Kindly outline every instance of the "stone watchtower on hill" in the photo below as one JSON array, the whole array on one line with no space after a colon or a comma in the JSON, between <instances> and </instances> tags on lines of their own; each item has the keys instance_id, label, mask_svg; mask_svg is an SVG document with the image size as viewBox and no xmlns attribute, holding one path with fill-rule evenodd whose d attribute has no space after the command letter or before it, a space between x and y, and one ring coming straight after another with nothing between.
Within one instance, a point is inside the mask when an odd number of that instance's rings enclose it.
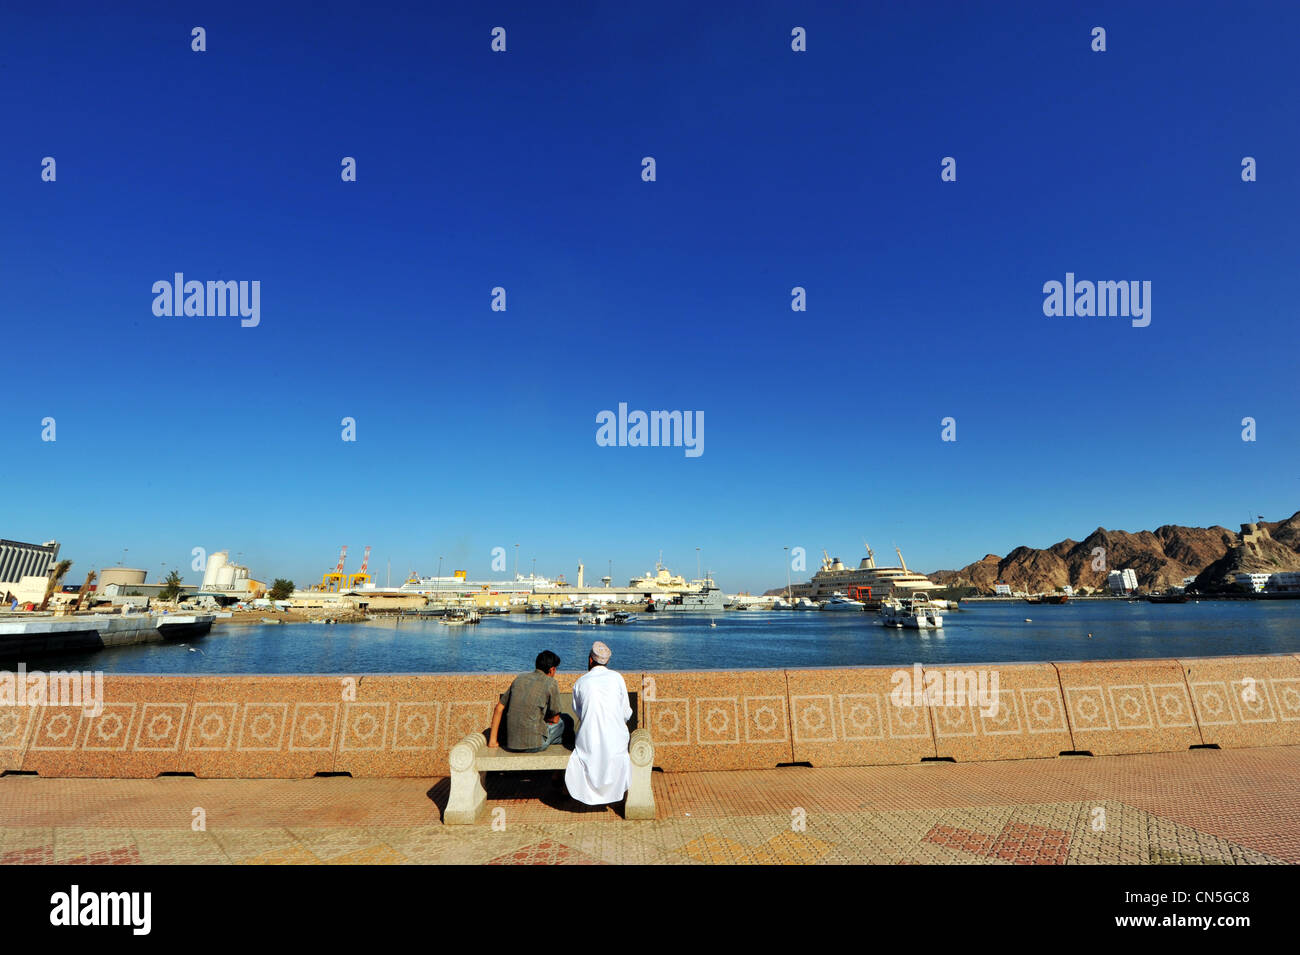
<instances>
[{"instance_id":1,"label":"stone watchtower on hill","mask_svg":"<svg viewBox=\"0 0 1300 955\"><path fill-rule=\"evenodd\" d=\"M1254 522L1241 524L1240 543L1248 552L1256 555L1260 554L1262 542L1267 541L1272 543L1273 539L1267 527Z\"/></svg>"}]
</instances>

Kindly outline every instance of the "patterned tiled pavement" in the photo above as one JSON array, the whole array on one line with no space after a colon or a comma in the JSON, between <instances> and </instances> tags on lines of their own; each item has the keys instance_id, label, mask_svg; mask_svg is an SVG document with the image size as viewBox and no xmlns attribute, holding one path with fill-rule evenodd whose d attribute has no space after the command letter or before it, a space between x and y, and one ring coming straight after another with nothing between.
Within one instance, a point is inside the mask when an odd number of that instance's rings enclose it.
<instances>
[{"instance_id":1,"label":"patterned tiled pavement","mask_svg":"<svg viewBox=\"0 0 1300 955\"><path fill-rule=\"evenodd\" d=\"M654 775L657 819L625 823L613 809L583 807L552 786L549 776L490 775L488 816L478 827L444 827L439 823L448 788L446 779L205 780L169 777L151 780L0 778L0 864L381 864L414 863L490 864L715 863L746 864L874 863L889 864L1259 864L1300 862L1300 746L1223 751L852 768L804 768Z\"/></svg>"}]
</instances>

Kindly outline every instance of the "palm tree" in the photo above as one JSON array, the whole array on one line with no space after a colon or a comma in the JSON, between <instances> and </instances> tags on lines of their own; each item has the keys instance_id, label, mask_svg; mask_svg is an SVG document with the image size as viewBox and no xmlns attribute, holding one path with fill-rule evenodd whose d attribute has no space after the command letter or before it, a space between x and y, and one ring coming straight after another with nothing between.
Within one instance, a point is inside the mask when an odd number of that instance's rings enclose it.
<instances>
[{"instance_id":1,"label":"palm tree","mask_svg":"<svg viewBox=\"0 0 1300 955\"><path fill-rule=\"evenodd\" d=\"M43 600L39 608L40 611L45 611L54 592L60 584L73 562L65 559L58 562L49 577Z\"/></svg>"}]
</instances>

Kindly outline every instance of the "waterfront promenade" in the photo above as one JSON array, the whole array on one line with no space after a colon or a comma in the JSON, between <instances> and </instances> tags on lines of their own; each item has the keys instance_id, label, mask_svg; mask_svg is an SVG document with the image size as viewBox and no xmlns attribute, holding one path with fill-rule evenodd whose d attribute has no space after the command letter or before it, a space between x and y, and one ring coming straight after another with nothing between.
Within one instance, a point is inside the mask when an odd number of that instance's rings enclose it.
<instances>
[{"instance_id":1,"label":"waterfront promenade","mask_svg":"<svg viewBox=\"0 0 1300 955\"><path fill-rule=\"evenodd\" d=\"M627 823L613 809L584 807L550 786L549 775L488 777L489 810L482 825L443 827L439 816L447 795L446 777L387 779L52 779L22 776L0 777L0 864L595 864L1268 864L1300 862L1300 745L1249 749L895 766L807 768L654 774L656 820Z\"/></svg>"}]
</instances>

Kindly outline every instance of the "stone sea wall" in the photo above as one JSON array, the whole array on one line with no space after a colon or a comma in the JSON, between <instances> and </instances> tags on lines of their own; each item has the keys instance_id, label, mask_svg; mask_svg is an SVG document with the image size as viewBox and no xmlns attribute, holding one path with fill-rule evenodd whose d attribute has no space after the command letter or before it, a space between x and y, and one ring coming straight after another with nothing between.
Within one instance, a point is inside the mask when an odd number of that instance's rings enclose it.
<instances>
[{"instance_id":1,"label":"stone sea wall","mask_svg":"<svg viewBox=\"0 0 1300 955\"><path fill-rule=\"evenodd\" d=\"M773 767L785 763L839 766L915 763L928 757L961 761L1055 757L1069 751L1098 755L1176 751L1207 744L1228 748L1300 743L1300 655L1262 656L936 667L625 673L637 724L650 730L655 746L654 765L670 772ZM0 771L71 777L151 777L164 773L192 773L199 777L309 777L319 773L349 773L355 776L424 777L447 774L449 749L463 736L486 728L495 698L508 687L512 673L356 676L104 676L102 713L75 706L0 705ZM982 697L926 699L921 687L936 677L955 687L954 672L985 690ZM561 690L569 691L578 674L560 674Z\"/></svg>"}]
</instances>

